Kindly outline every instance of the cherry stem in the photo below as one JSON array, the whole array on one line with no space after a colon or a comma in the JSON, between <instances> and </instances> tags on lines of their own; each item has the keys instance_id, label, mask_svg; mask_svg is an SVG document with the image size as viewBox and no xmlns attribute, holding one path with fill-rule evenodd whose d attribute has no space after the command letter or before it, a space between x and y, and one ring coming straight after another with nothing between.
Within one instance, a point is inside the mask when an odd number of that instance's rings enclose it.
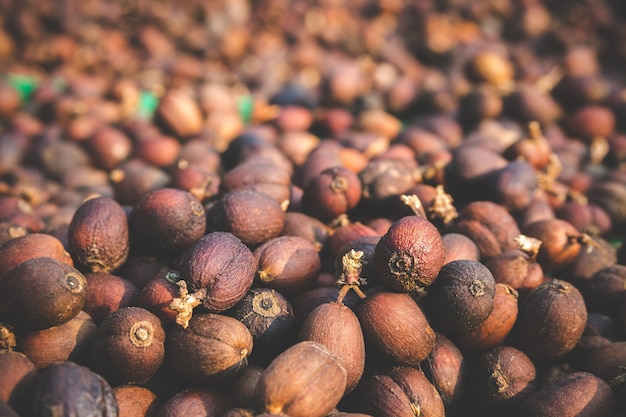
<instances>
[{"instance_id":1,"label":"cherry stem","mask_svg":"<svg viewBox=\"0 0 626 417\"><path fill-rule=\"evenodd\" d=\"M15 346L17 345L16 340L15 334L11 330L10 328L2 323L0 323L0 351L5 350L12 351Z\"/></svg>"},{"instance_id":2,"label":"cherry stem","mask_svg":"<svg viewBox=\"0 0 626 417\"><path fill-rule=\"evenodd\" d=\"M454 200L451 195L445 192L443 185L438 185L434 188L436 192L431 206L428 211L431 218L436 218L441 219L444 225L448 224L458 217L458 213L454 205L452 204Z\"/></svg>"},{"instance_id":3,"label":"cherry stem","mask_svg":"<svg viewBox=\"0 0 626 417\"><path fill-rule=\"evenodd\" d=\"M514 238L517 244L518 244L518 248L522 251L526 253L530 256L531 261L535 261L538 253L543 242L541 240L521 234Z\"/></svg>"},{"instance_id":4,"label":"cherry stem","mask_svg":"<svg viewBox=\"0 0 626 417\"><path fill-rule=\"evenodd\" d=\"M415 215L419 217L426 218L426 214L422 203L420 199L415 195L402 195L400 198L403 203L411 208Z\"/></svg>"},{"instance_id":5,"label":"cherry stem","mask_svg":"<svg viewBox=\"0 0 626 417\"><path fill-rule=\"evenodd\" d=\"M186 329L187 328L192 317L193 311L194 308L201 304L206 295L206 291L202 289L192 294L189 294L187 284L184 280L179 280L177 284L179 288L179 298L174 298L169 307L178 312L176 319L176 323Z\"/></svg>"},{"instance_id":6,"label":"cherry stem","mask_svg":"<svg viewBox=\"0 0 626 417\"><path fill-rule=\"evenodd\" d=\"M337 300L337 302L342 303L344 298L350 290L354 290L361 299L366 297L359 285L367 283L365 279L359 276L362 270L363 264L367 262L363 261L364 252L352 249L342 257L342 272L336 283L340 288Z\"/></svg>"}]
</instances>

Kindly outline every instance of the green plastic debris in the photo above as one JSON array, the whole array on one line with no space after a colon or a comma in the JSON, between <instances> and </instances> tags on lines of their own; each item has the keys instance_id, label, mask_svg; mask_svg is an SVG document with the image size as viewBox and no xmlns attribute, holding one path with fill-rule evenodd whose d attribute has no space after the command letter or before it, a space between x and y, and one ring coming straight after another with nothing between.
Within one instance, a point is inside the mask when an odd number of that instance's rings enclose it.
<instances>
[{"instance_id":1,"label":"green plastic debris","mask_svg":"<svg viewBox=\"0 0 626 417\"><path fill-rule=\"evenodd\" d=\"M251 121L254 105L254 101L251 95L247 94L243 94L237 97L237 102L238 110L240 115L242 119L245 124L249 123Z\"/></svg>"},{"instance_id":2,"label":"green plastic debris","mask_svg":"<svg viewBox=\"0 0 626 417\"><path fill-rule=\"evenodd\" d=\"M21 74L16 74L12 73L7 75L7 81L18 93L22 102L25 103L29 101L33 93L37 88L39 84L37 77Z\"/></svg>"},{"instance_id":3,"label":"green plastic debris","mask_svg":"<svg viewBox=\"0 0 626 417\"><path fill-rule=\"evenodd\" d=\"M136 116L140 118L150 119L153 117L157 107L159 103L159 99L156 95L149 91L143 91L140 92L139 100L136 111Z\"/></svg>"}]
</instances>

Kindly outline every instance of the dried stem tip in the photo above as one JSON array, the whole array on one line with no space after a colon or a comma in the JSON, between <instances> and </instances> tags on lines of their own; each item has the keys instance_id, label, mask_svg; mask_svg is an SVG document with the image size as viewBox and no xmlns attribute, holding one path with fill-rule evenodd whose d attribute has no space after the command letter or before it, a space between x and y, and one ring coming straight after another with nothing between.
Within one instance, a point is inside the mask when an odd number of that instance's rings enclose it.
<instances>
[{"instance_id":1,"label":"dried stem tip","mask_svg":"<svg viewBox=\"0 0 626 417\"><path fill-rule=\"evenodd\" d=\"M521 234L515 238L516 243L517 243L520 250L528 254L533 261L535 260L540 248L542 244L541 240Z\"/></svg>"},{"instance_id":2,"label":"dried stem tip","mask_svg":"<svg viewBox=\"0 0 626 417\"><path fill-rule=\"evenodd\" d=\"M436 192L431 206L429 209L429 214L431 219L441 219L444 225L446 225L450 223L458 217L458 213L454 205L452 204L454 200L450 194L446 193L442 185L437 185L435 189Z\"/></svg>"},{"instance_id":3,"label":"dried stem tip","mask_svg":"<svg viewBox=\"0 0 626 417\"><path fill-rule=\"evenodd\" d=\"M202 299L205 297L205 292L201 290L192 294L189 294L187 284L184 280L179 280L177 284L179 288L179 298L174 298L169 307L178 312L176 319L176 323L186 329L187 328L192 317L193 309L202 303Z\"/></svg>"},{"instance_id":4,"label":"dried stem tip","mask_svg":"<svg viewBox=\"0 0 626 417\"><path fill-rule=\"evenodd\" d=\"M422 203L419 198L415 195L403 195L400 197L402 202L411 208L415 215L419 217L426 218L425 210Z\"/></svg>"},{"instance_id":5,"label":"dried stem tip","mask_svg":"<svg viewBox=\"0 0 626 417\"><path fill-rule=\"evenodd\" d=\"M0 351L5 350L12 351L15 346L17 345L16 340L15 334L11 330L11 329L2 323L0 323Z\"/></svg>"},{"instance_id":6,"label":"dried stem tip","mask_svg":"<svg viewBox=\"0 0 626 417\"><path fill-rule=\"evenodd\" d=\"M363 261L364 252L352 249L342 257L342 265L343 269L341 274L336 283L340 286L340 290L337 301L341 303L350 289L354 290L360 298L365 298L365 295L359 287L361 285L366 283L366 279L359 276L362 270L363 264L367 262Z\"/></svg>"}]
</instances>

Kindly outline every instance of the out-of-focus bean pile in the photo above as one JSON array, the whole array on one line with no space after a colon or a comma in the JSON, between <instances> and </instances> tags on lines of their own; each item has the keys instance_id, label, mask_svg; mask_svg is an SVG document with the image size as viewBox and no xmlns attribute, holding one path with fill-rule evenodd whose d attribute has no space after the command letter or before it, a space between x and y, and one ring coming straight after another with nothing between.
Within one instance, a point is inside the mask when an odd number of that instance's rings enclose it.
<instances>
[{"instance_id":1,"label":"out-of-focus bean pile","mask_svg":"<svg viewBox=\"0 0 626 417\"><path fill-rule=\"evenodd\" d=\"M616 417L626 415L626 67L626 5L620 0L257 0L0 0L0 416L74 416L141 417L540 416Z\"/></svg>"}]
</instances>

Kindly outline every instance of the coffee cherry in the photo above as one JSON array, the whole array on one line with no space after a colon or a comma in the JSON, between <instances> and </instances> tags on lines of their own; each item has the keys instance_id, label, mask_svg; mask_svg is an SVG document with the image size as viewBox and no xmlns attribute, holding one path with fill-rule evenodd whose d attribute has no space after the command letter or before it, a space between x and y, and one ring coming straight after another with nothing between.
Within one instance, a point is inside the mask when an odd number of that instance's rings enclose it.
<instances>
[{"instance_id":1,"label":"coffee cherry","mask_svg":"<svg viewBox=\"0 0 626 417\"><path fill-rule=\"evenodd\" d=\"M304 212L325 222L328 222L347 212L355 207L361 198L361 182L355 173L343 167L332 167L324 170L318 175L310 179L304 188L304 193L302 199L302 204Z\"/></svg>"},{"instance_id":2,"label":"coffee cherry","mask_svg":"<svg viewBox=\"0 0 626 417\"><path fill-rule=\"evenodd\" d=\"M453 412L462 406L462 401L467 385L467 370L468 364L458 347L441 333L437 333L435 345L427 357L420 366L430 382L433 384L438 391L443 401L446 410Z\"/></svg>"},{"instance_id":3,"label":"coffee cherry","mask_svg":"<svg viewBox=\"0 0 626 417\"><path fill-rule=\"evenodd\" d=\"M62 409L65 415L75 415L98 416L117 415L117 402L110 386L106 380L86 367L80 366L72 362L63 362L51 365L38 373L32 382L30 394L31 400L27 409L29 416L38 417L50 416Z\"/></svg>"},{"instance_id":4,"label":"coffee cherry","mask_svg":"<svg viewBox=\"0 0 626 417\"><path fill-rule=\"evenodd\" d=\"M41 330L22 333L19 337L19 350L27 356L37 368L41 369L53 363L63 362L68 360L85 365L89 363L89 351L97 332L97 326L89 315L82 310L75 317L60 325Z\"/></svg>"},{"instance_id":5,"label":"coffee cherry","mask_svg":"<svg viewBox=\"0 0 626 417\"><path fill-rule=\"evenodd\" d=\"M163 188L144 195L131 212L129 220L131 235L131 241L134 248L147 254L160 256L171 259L190 247L201 237L205 234L206 220L204 208L198 199L188 192L171 188Z\"/></svg>"},{"instance_id":6,"label":"coffee cherry","mask_svg":"<svg viewBox=\"0 0 626 417\"><path fill-rule=\"evenodd\" d=\"M239 189L227 193L210 207L207 212L207 231L225 231L231 233L242 241L245 245L255 246L259 245L270 239L278 236L284 228L285 218L285 213L279 202L267 194L250 189Z\"/></svg>"},{"instance_id":7,"label":"coffee cherry","mask_svg":"<svg viewBox=\"0 0 626 417\"><path fill-rule=\"evenodd\" d=\"M440 233L430 221L417 216L406 216L396 221L377 244L374 256L376 269L382 282L393 290L408 292L417 291L432 284L443 265L444 249Z\"/></svg>"},{"instance_id":8,"label":"coffee cherry","mask_svg":"<svg viewBox=\"0 0 626 417\"><path fill-rule=\"evenodd\" d=\"M246 326L252 335L254 349L250 357L251 362L266 365L279 354L295 342L296 330L292 307L288 300L277 291L267 288L255 288L250 290L247 295L226 313L239 320Z\"/></svg>"},{"instance_id":9,"label":"coffee cherry","mask_svg":"<svg viewBox=\"0 0 626 417\"><path fill-rule=\"evenodd\" d=\"M481 263L469 260L457 260L444 265L433 285L429 288L426 301L428 309L435 321L441 328L458 331L466 331L476 328L487 319L493 310L496 287L494 279L490 271Z\"/></svg>"},{"instance_id":10,"label":"coffee cherry","mask_svg":"<svg viewBox=\"0 0 626 417\"><path fill-rule=\"evenodd\" d=\"M253 252L231 233L223 232L214 232L203 236L182 256L180 274L181 278L189 285L191 291L198 292L198 296L204 307L210 311L218 312L226 310L234 305L245 296L253 283L255 263Z\"/></svg>"},{"instance_id":11,"label":"coffee cherry","mask_svg":"<svg viewBox=\"0 0 626 417\"><path fill-rule=\"evenodd\" d=\"M552 361L564 355L575 347L584 330L587 319L587 312L584 300L579 291L570 283L558 279L554 279L539 286L528 295L520 306L516 326L517 346L535 361L542 362Z\"/></svg>"},{"instance_id":12,"label":"coffee cherry","mask_svg":"<svg viewBox=\"0 0 626 417\"><path fill-rule=\"evenodd\" d=\"M247 359L252 350L252 336L244 324L234 318L222 315L208 313L196 315L190 320L188 328L177 326L170 330L165 343L165 362L168 370L178 379L188 384L216 384L230 381L242 374L247 365Z\"/></svg>"},{"instance_id":13,"label":"coffee cherry","mask_svg":"<svg viewBox=\"0 0 626 417\"><path fill-rule=\"evenodd\" d=\"M74 268L53 258L40 257L31 259L20 264L0 278L0 286L3 290L0 294L0 320L9 324L20 330L40 330L65 323L77 315L81 310L85 302L87 293L87 282L82 274Z\"/></svg>"},{"instance_id":14,"label":"coffee cherry","mask_svg":"<svg viewBox=\"0 0 626 417\"><path fill-rule=\"evenodd\" d=\"M309 314L299 330L298 341L308 340L320 343L327 347L336 358L346 371L347 377L346 393L352 391L358 383L364 371L365 361L365 346L362 329L357 317L351 309L338 302L329 302L321 305Z\"/></svg>"},{"instance_id":15,"label":"coffee cherry","mask_svg":"<svg viewBox=\"0 0 626 417\"><path fill-rule=\"evenodd\" d=\"M269 240L260 246L254 251L257 267L257 280L260 285L274 289L286 295L290 295L311 288L321 269L321 260L318 252L313 244L303 238L294 236L281 236Z\"/></svg>"},{"instance_id":16,"label":"coffee cherry","mask_svg":"<svg viewBox=\"0 0 626 417\"><path fill-rule=\"evenodd\" d=\"M144 382L154 375L163 362L165 333L158 318L147 310L137 307L125 307L110 314L100 325L91 350L91 362L93 367L111 383L117 385L127 383L139 384Z\"/></svg>"},{"instance_id":17,"label":"coffee cherry","mask_svg":"<svg viewBox=\"0 0 626 417\"><path fill-rule=\"evenodd\" d=\"M612 414L615 408L615 396L607 383L592 374L585 372L574 372L545 387L531 395L522 403L518 411L520 417L542 416L549 417L589 417Z\"/></svg>"},{"instance_id":18,"label":"coffee cherry","mask_svg":"<svg viewBox=\"0 0 626 417\"><path fill-rule=\"evenodd\" d=\"M367 348L372 352L386 359L394 364L406 366L418 366L429 354L435 343L435 334L421 308L408 294L383 291L378 291L368 295L357 307L357 315L361 324Z\"/></svg>"},{"instance_id":19,"label":"coffee cherry","mask_svg":"<svg viewBox=\"0 0 626 417\"><path fill-rule=\"evenodd\" d=\"M420 370L407 367L394 367L388 372L368 377L358 388L358 410L380 417L412 417L416 415L426 415L436 417L445 417L444 405L439 393Z\"/></svg>"},{"instance_id":20,"label":"coffee cherry","mask_svg":"<svg viewBox=\"0 0 626 417\"><path fill-rule=\"evenodd\" d=\"M286 414L292 417L324 417L338 404L346 389L346 371L326 347L319 343L311 341L303 341L294 345L276 357L261 376L256 389L256 408L263 412L278 414Z\"/></svg>"},{"instance_id":21,"label":"coffee cherry","mask_svg":"<svg viewBox=\"0 0 626 417\"><path fill-rule=\"evenodd\" d=\"M77 209L72 218L68 231L68 242L71 253L78 264L90 272L103 273L111 272L119 267L126 261L129 251L129 241L128 222L126 213L119 203L108 197L98 197L87 200Z\"/></svg>"}]
</instances>

